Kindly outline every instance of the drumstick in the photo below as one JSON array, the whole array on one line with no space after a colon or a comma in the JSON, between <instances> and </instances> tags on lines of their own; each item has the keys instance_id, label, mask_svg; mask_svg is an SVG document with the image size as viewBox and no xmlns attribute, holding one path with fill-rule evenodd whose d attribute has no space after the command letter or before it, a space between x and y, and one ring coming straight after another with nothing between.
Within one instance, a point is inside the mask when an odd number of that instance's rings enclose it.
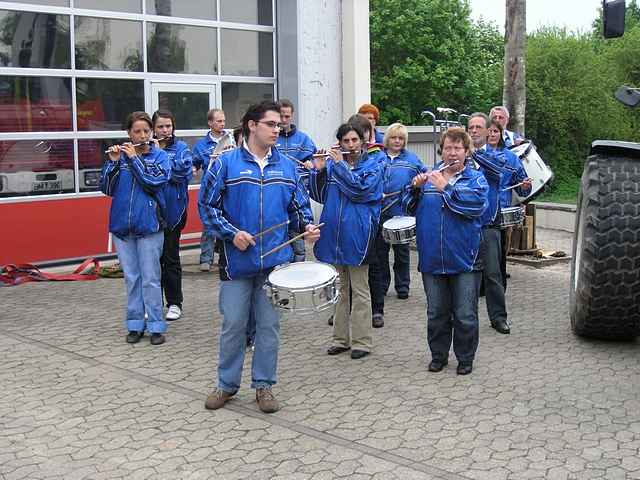
<instances>
[{"instance_id":1,"label":"drumstick","mask_svg":"<svg viewBox=\"0 0 640 480\"><path fill-rule=\"evenodd\" d=\"M522 186L525 182L525 181L519 183L503 189L500 191L506 191L517 188L518 187ZM529 181L530 181L530 179L526 179Z\"/></svg>"},{"instance_id":2,"label":"drumstick","mask_svg":"<svg viewBox=\"0 0 640 480\"><path fill-rule=\"evenodd\" d=\"M383 194L383 199L386 198L397 195L402 193L403 190L399 190L387 194Z\"/></svg>"},{"instance_id":3,"label":"drumstick","mask_svg":"<svg viewBox=\"0 0 640 480\"><path fill-rule=\"evenodd\" d=\"M252 236L255 238L258 238L282 226L286 225L290 223L290 222L289 218L287 220L278 224L268 228Z\"/></svg>"},{"instance_id":4,"label":"drumstick","mask_svg":"<svg viewBox=\"0 0 640 480\"><path fill-rule=\"evenodd\" d=\"M389 208L396 204L399 200L400 199L395 199L381 210L381 214L388 210Z\"/></svg>"},{"instance_id":5,"label":"drumstick","mask_svg":"<svg viewBox=\"0 0 640 480\"><path fill-rule=\"evenodd\" d=\"M261 260L265 257L269 255L278 251L288 245L303 237L307 232L306 231L302 233L279 245L275 247L261 256ZM318 228L322 227L325 223L321 223L316 226L316 228Z\"/></svg>"}]
</instances>

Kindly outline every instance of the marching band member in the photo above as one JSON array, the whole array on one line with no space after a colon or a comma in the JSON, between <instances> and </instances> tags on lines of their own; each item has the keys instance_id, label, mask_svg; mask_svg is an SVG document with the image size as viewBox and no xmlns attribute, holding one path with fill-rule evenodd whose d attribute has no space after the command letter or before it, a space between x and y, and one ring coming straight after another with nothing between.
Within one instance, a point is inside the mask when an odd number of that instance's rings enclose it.
<instances>
[{"instance_id":1,"label":"marching band member","mask_svg":"<svg viewBox=\"0 0 640 480\"><path fill-rule=\"evenodd\" d=\"M255 350L252 361L251 387L256 389L256 400L261 411L271 414L280 408L271 388L276 382L280 319L263 286L273 267L293 260L293 249L288 246L270 255L264 256L269 250L287 241L289 229L306 232L307 239L314 241L320 237L319 229L313 225L308 195L297 174L293 163L284 159L275 147L281 122L279 106L275 103L266 101L249 107L242 120L244 146L222 154L204 174L198 203L201 219L207 230L215 232L223 244L219 269L221 280L219 299L220 310L223 316L219 341L218 386L205 400L206 409L219 409L234 396L240 387L247 337L247 324L251 314L256 322ZM256 233L288 220L290 225L256 238Z\"/></svg>"},{"instance_id":2,"label":"marching band member","mask_svg":"<svg viewBox=\"0 0 640 480\"><path fill-rule=\"evenodd\" d=\"M375 243L375 261L369 265L369 283L372 301L372 324L374 328L384 327L384 298L389 288L391 280L389 261L389 251L393 246L394 254L394 286L399 299L407 299L409 295L410 275L410 250L408 244L397 244L391 245L382 238L382 226L386 220L403 214L399 193L409 184L418 173L425 172L426 168L414 153L406 149L408 141L408 132L406 127L400 123L394 123L387 128L384 137L384 144L386 155L385 167L383 176L384 188L383 212L381 216Z\"/></svg>"},{"instance_id":3,"label":"marching band member","mask_svg":"<svg viewBox=\"0 0 640 480\"><path fill-rule=\"evenodd\" d=\"M477 307L481 273L477 264L482 232L480 218L487 206L488 186L485 177L468 162L466 157L470 155L471 140L465 131L459 128L449 128L441 137L440 145L443 161L441 170L417 175L412 183L406 187L402 198L405 211L416 216L417 243L419 260L419 270L422 274L427 301L427 338L432 358L428 368L432 372L439 372L447 365L449 350L453 339L453 349L458 360L457 373L463 375L471 373L479 336Z\"/></svg>"},{"instance_id":4,"label":"marching band member","mask_svg":"<svg viewBox=\"0 0 640 480\"><path fill-rule=\"evenodd\" d=\"M188 184L192 177L192 155L186 143L175 138L175 119L172 113L168 111L158 110L153 114L152 119L156 147L163 149L167 153L171 168L170 179L163 190L166 202L167 224L164 234L164 244L160 261L161 265L161 283L168 309L165 320L171 321L179 319L182 315L183 294L182 289L182 271L180 257L180 238L182 230L186 224L188 199Z\"/></svg>"},{"instance_id":5,"label":"marching band member","mask_svg":"<svg viewBox=\"0 0 640 480\"><path fill-rule=\"evenodd\" d=\"M382 180L383 164L374 156L369 155L366 150L366 136L358 126L347 123L338 128L336 136L339 142L339 149L328 150L330 157L326 162L318 158L310 176L310 194L313 199L324 205L320 222L325 224L323 235L315 246L314 252L317 259L335 266L340 276L340 298L334 318L333 341L327 353L333 356L353 348L350 358L357 359L362 358L369 354L372 347L371 301L368 283L368 264L372 261L373 245L378 226L382 193ZM352 152L344 156L342 151ZM351 319L351 335L348 320Z\"/></svg>"},{"instance_id":6,"label":"marching band member","mask_svg":"<svg viewBox=\"0 0 640 480\"><path fill-rule=\"evenodd\" d=\"M371 122L372 126L372 134L371 143L375 143L381 145L383 144L384 138L382 132L378 131L376 127L379 122L380 111L375 105L371 104L364 104L359 108L357 113L364 116Z\"/></svg>"},{"instance_id":7,"label":"marching band member","mask_svg":"<svg viewBox=\"0 0 640 480\"><path fill-rule=\"evenodd\" d=\"M170 177L171 167L167 154L152 143L148 145L153 129L151 118L144 112L137 111L130 114L125 123L131 143L109 147L108 160L103 166L100 181L101 191L112 198L108 231L112 233L120 264L123 270L127 294L127 308L125 324L128 330L127 343L136 343L140 341L146 328L150 333L150 343L157 346L165 342L166 323L163 314L161 284L160 258L163 247L165 219L162 190ZM145 322L145 313L149 316Z\"/></svg>"},{"instance_id":8,"label":"marching band member","mask_svg":"<svg viewBox=\"0 0 640 480\"><path fill-rule=\"evenodd\" d=\"M493 106L490 111L489 116L491 120L496 120L500 124L503 131L503 142L506 147L510 147L513 145L518 145L524 141L524 137L518 133L506 129L510 118L510 114L508 110L505 106Z\"/></svg>"}]
</instances>

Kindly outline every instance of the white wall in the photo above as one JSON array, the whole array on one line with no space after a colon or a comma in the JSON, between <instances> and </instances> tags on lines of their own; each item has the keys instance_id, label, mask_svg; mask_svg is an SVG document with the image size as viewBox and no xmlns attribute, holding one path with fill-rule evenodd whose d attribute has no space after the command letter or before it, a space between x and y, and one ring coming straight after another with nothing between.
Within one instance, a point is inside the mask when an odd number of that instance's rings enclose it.
<instances>
[{"instance_id":1,"label":"white wall","mask_svg":"<svg viewBox=\"0 0 640 480\"><path fill-rule=\"evenodd\" d=\"M299 125L301 129L310 135L318 147L325 147L334 143L334 136L337 126L343 121L342 104L342 93L341 0L298 0L297 8L298 12L298 57L299 95L295 122Z\"/></svg>"}]
</instances>

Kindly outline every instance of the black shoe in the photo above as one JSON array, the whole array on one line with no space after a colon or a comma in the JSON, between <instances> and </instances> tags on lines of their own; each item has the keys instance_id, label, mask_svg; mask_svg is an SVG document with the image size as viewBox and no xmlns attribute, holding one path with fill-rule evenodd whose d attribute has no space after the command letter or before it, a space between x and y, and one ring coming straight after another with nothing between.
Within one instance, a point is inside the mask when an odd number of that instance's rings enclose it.
<instances>
[{"instance_id":1,"label":"black shoe","mask_svg":"<svg viewBox=\"0 0 640 480\"><path fill-rule=\"evenodd\" d=\"M373 328L380 328L384 326L384 318L383 314L379 313L374 313L372 316L372 324Z\"/></svg>"},{"instance_id":2,"label":"black shoe","mask_svg":"<svg viewBox=\"0 0 640 480\"><path fill-rule=\"evenodd\" d=\"M128 335L126 337L126 342L132 344L138 343L142 338L144 336L144 332L133 331L129 331Z\"/></svg>"},{"instance_id":3,"label":"black shoe","mask_svg":"<svg viewBox=\"0 0 640 480\"><path fill-rule=\"evenodd\" d=\"M160 345L164 343L165 341L165 337L163 334L159 333L152 333L150 337L150 344L153 345Z\"/></svg>"},{"instance_id":4,"label":"black shoe","mask_svg":"<svg viewBox=\"0 0 640 480\"><path fill-rule=\"evenodd\" d=\"M510 334L510 328L506 321L501 319L493 322L491 322L491 326L497 331L502 334Z\"/></svg>"},{"instance_id":5,"label":"black shoe","mask_svg":"<svg viewBox=\"0 0 640 480\"><path fill-rule=\"evenodd\" d=\"M354 359L360 359L368 355L369 355L370 352L361 350L358 350L354 349L351 353L351 358Z\"/></svg>"},{"instance_id":6,"label":"black shoe","mask_svg":"<svg viewBox=\"0 0 640 480\"><path fill-rule=\"evenodd\" d=\"M428 371L433 372L439 372L443 370L446 365L447 367L448 361L449 360L442 360L434 359L429 363L428 367Z\"/></svg>"},{"instance_id":7,"label":"black shoe","mask_svg":"<svg viewBox=\"0 0 640 480\"><path fill-rule=\"evenodd\" d=\"M403 300L405 300L409 298L409 294L405 292L401 292L403 293L397 293L397 298Z\"/></svg>"},{"instance_id":8,"label":"black shoe","mask_svg":"<svg viewBox=\"0 0 640 480\"><path fill-rule=\"evenodd\" d=\"M343 353L350 350L350 347L336 346L331 346L327 351L328 356L329 355L337 355L341 353Z\"/></svg>"},{"instance_id":9,"label":"black shoe","mask_svg":"<svg viewBox=\"0 0 640 480\"><path fill-rule=\"evenodd\" d=\"M328 321L328 325L333 326L334 322L334 316L332 315L333 316L329 317Z\"/></svg>"},{"instance_id":10,"label":"black shoe","mask_svg":"<svg viewBox=\"0 0 640 480\"><path fill-rule=\"evenodd\" d=\"M457 367L456 371L458 375L467 375L471 373L472 373L473 368L472 363L459 363Z\"/></svg>"}]
</instances>

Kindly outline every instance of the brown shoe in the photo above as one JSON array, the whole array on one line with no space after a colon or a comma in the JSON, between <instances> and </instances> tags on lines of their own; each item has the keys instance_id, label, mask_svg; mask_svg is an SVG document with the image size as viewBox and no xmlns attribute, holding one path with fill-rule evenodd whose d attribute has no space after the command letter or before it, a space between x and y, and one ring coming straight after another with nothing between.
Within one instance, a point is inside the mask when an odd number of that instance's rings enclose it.
<instances>
[{"instance_id":1,"label":"brown shoe","mask_svg":"<svg viewBox=\"0 0 640 480\"><path fill-rule=\"evenodd\" d=\"M224 406L226 402L230 400L234 396L236 392L233 393L218 389L209 394L205 402L205 408L211 410L215 410L220 408Z\"/></svg>"},{"instance_id":2,"label":"brown shoe","mask_svg":"<svg viewBox=\"0 0 640 480\"><path fill-rule=\"evenodd\" d=\"M279 406L278 402L274 396L272 392L271 388L257 388L256 391L256 400L258 404L260 410L265 413L273 413L279 411Z\"/></svg>"}]
</instances>

